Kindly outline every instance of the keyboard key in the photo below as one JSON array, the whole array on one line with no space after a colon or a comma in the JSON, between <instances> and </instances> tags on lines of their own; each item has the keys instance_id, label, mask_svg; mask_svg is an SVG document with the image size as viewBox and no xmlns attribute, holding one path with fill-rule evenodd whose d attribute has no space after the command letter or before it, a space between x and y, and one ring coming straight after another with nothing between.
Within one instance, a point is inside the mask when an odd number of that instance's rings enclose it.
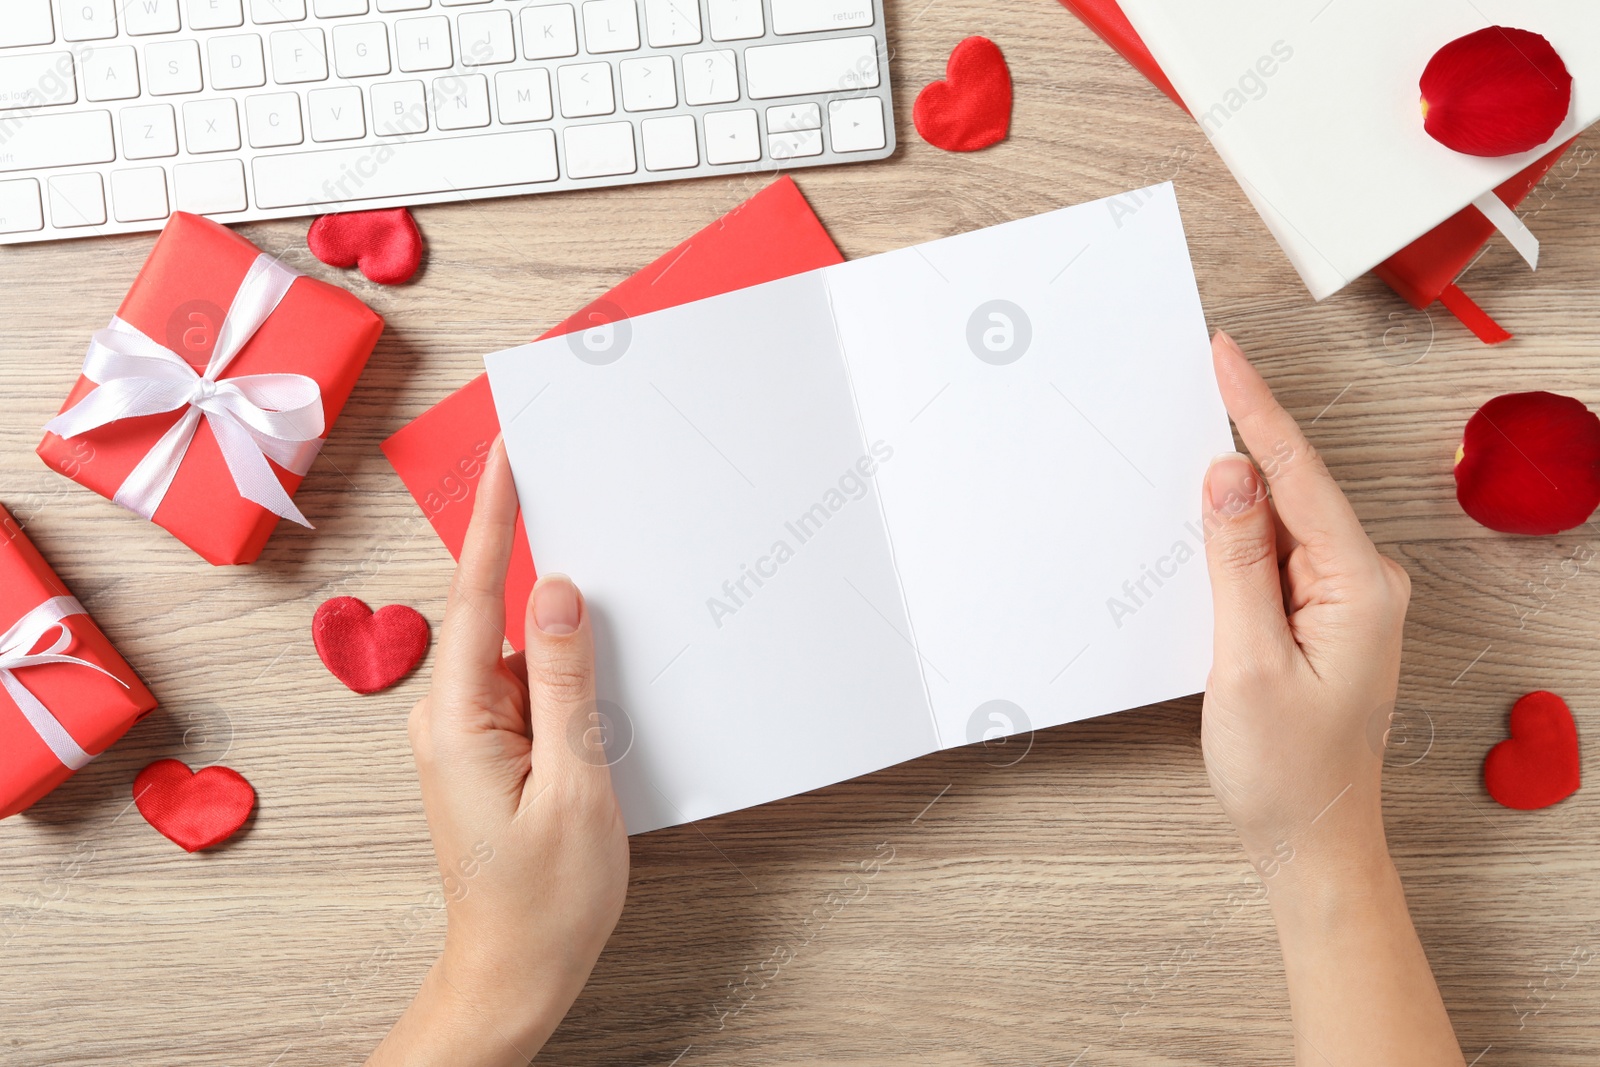
<instances>
[{"instance_id":1,"label":"keyboard key","mask_svg":"<svg viewBox=\"0 0 1600 1067\"><path fill-rule=\"evenodd\" d=\"M177 209L197 214L220 214L243 211L248 208L243 163L235 158L179 165L173 167Z\"/></svg>"},{"instance_id":2,"label":"keyboard key","mask_svg":"<svg viewBox=\"0 0 1600 1067\"><path fill-rule=\"evenodd\" d=\"M881 102L876 96L830 101L828 106L830 139L834 151L842 153L882 149L886 144L884 120Z\"/></svg>"},{"instance_id":3,"label":"keyboard key","mask_svg":"<svg viewBox=\"0 0 1600 1067\"><path fill-rule=\"evenodd\" d=\"M751 47L744 52L749 96L753 99L806 95L875 87L880 83L876 40L870 35Z\"/></svg>"},{"instance_id":4,"label":"keyboard key","mask_svg":"<svg viewBox=\"0 0 1600 1067\"><path fill-rule=\"evenodd\" d=\"M446 139L409 141L259 157L253 161L258 205L266 209L344 203L365 199L405 197L553 181L558 176L554 133L549 128Z\"/></svg>"},{"instance_id":5,"label":"keyboard key","mask_svg":"<svg viewBox=\"0 0 1600 1067\"><path fill-rule=\"evenodd\" d=\"M784 132L821 128L821 112L818 103L807 103L769 106L766 110L767 129L772 132Z\"/></svg>"},{"instance_id":6,"label":"keyboard key","mask_svg":"<svg viewBox=\"0 0 1600 1067\"><path fill-rule=\"evenodd\" d=\"M112 162L115 156L111 117L108 111L86 112L33 114L9 117L3 121L10 134L0 151L0 173Z\"/></svg>"},{"instance_id":7,"label":"keyboard key","mask_svg":"<svg viewBox=\"0 0 1600 1067\"><path fill-rule=\"evenodd\" d=\"M450 35L449 19L443 15L424 18L402 20L394 24L398 68L404 72L410 72L448 69L453 63Z\"/></svg>"},{"instance_id":8,"label":"keyboard key","mask_svg":"<svg viewBox=\"0 0 1600 1067\"><path fill-rule=\"evenodd\" d=\"M301 144L304 140L299 95L291 92L249 96L244 104L250 143L255 148L283 147Z\"/></svg>"},{"instance_id":9,"label":"keyboard key","mask_svg":"<svg viewBox=\"0 0 1600 1067\"><path fill-rule=\"evenodd\" d=\"M236 104L231 98L187 102L183 105L185 146L190 154L202 154L225 151L237 151L242 145Z\"/></svg>"},{"instance_id":10,"label":"keyboard key","mask_svg":"<svg viewBox=\"0 0 1600 1067\"><path fill-rule=\"evenodd\" d=\"M670 117L646 119L640 125L645 168L650 171L661 171L694 167L699 163L695 119L691 114Z\"/></svg>"},{"instance_id":11,"label":"keyboard key","mask_svg":"<svg viewBox=\"0 0 1600 1067\"><path fill-rule=\"evenodd\" d=\"M268 25L303 21L306 17L305 0L251 0L251 21L258 25Z\"/></svg>"},{"instance_id":12,"label":"keyboard key","mask_svg":"<svg viewBox=\"0 0 1600 1067\"><path fill-rule=\"evenodd\" d=\"M562 66L558 70L558 82L562 116L569 118L612 114L615 108L610 65L602 62Z\"/></svg>"},{"instance_id":13,"label":"keyboard key","mask_svg":"<svg viewBox=\"0 0 1600 1067\"><path fill-rule=\"evenodd\" d=\"M648 40L651 47L656 48L700 43L702 36L701 20L698 0L645 0L645 14Z\"/></svg>"},{"instance_id":14,"label":"keyboard key","mask_svg":"<svg viewBox=\"0 0 1600 1067\"><path fill-rule=\"evenodd\" d=\"M773 32L778 35L785 35L871 26L874 21L872 0L771 0Z\"/></svg>"},{"instance_id":15,"label":"keyboard key","mask_svg":"<svg viewBox=\"0 0 1600 1067\"><path fill-rule=\"evenodd\" d=\"M188 0L188 25L191 30L233 28L242 26L244 20L241 0Z\"/></svg>"},{"instance_id":16,"label":"keyboard key","mask_svg":"<svg viewBox=\"0 0 1600 1067\"><path fill-rule=\"evenodd\" d=\"M179 0L128 0L122 10L125 31L130 37L175 32L180 29ZM164 183L161 199L165 200Z\"/></svg>"},{"instance_id":17,"label":"keyboard key","mask_svg":"<svg viewBox=\"0 0 1600 1067\"><path fill-rule=\"evenodd\" d=\"M765 32L761 0L708 0L708 7L712 39L718 41L740 40L761 37Z\"/></svg>"},{"instance_id":18,"label":"keyboard key","mask_svg":"<svg viewBox=\"0 0 1600 1067\"><path fill-rule=\"evenodd\" d=\"M672 59L668 56L654 56L646 58L624 60L619 67L624 110L633 112L663 109L677 106L677 96Z\"/></svg>"},{"instance_id":19,"label":"keyboard key","mask_svg":"<svg viewBox=\"0 0 1600 1067\"><path fill-rule=\"evenodd\" d=\"M0 57L0 111L37 108L43 106L75 103L77 99L73 57L69 51Z\"/></svg>"},{"instance_id":20,"label":"keyboard key","mask_svg":"<svg viewBox=\"0 0 1600 1067\"><path fill-rule=\"evenodd\" d=\"M462 65L470 67L508 63L515 59L513 20L510 11L467 12L457 17L457 25Z\"/></svg>"},{"instance_id":21,"label":"keyboard key","mask_svg":"<svg viewBox=\"0 0 1600 1067\"><path fill-rule=\"evenodd\" d=\"M366 136L363 96L359 88L352 86L313 90L306 96L312 141L327 142L356 139Z\"/></svg>"},{"instance_id":22,"label":"keyboard key","mask_svg":"<svg viewBox=\"0 0 1600 1067\"><path fill-rule=\"evenodd\" d=\"M375 83L371 89L374 133L380 136L393 136L426 132L428 128L428 119L423 82L414 81Z\"/></svg>"},{"instance_id":23,"label":"keyboard key","mask_svg":"<svg viewBox=\"0 0 1600 1067\"><path fill-rule=\"evenodd\" d=\"M261 37L254 35L238 35L211 38L208 43L209 66L213 88L222 90L261 87L266 83L264 58Z\"/></svg>"},{"instance_id":24,"label":"keyboard key","mask_svg":"<svg viewBox=\"0 0 1600 1067\"><path fill-rule=\"evenodd\" d=\"M294 84L327 80L328 72L325 37L321 28L279 30L271 34L270 41L273 60L273 80L280 84Z\"/></svg>"},{"instance_id":25,"label":"keyboard key","mask_svg":"<svg viewBox=\"0 0 1600 1067\"><path fill-rule=\"evenodd\" d=\"M126 223L164 219L170 212L164 168L157 166L114 171L111 176L113 215L118 222Z\"/></svg>"},{"instance_id":26,"label":"keyboard key","mask_svg":"<svg viewBox=\"0 0 1600 1067\"><path fill-rule=\"evenodd\" d=\"M639 30L634 0L589 0L583 4L585 47L588 53L595 54L639 49Z\"/></svg>"},{"instance_id":27,"label":"keyboard key","mask_svg":"<svg viewBox=\"0 0 1600 1067\"><path fill-rule=\"evenodd\" d=\"M48 179L51 224L57 227L66 228L103 225L106 221L106 209L102 179L98 173L89 173L55 176Z\"/></svg>"},{"instance_id":28,"label":"keyboard key","mask_svg":"<svg viewBox=\"0 0 1600 1067\"><path fill-rule=\"evenodd\" d=\"M583 178L611 176L633 173L637 170L632 122L614 122L603 124L567 127L563 132L568 177Z\"/></svg>"},{"instance_id":29,"label":"keyboard key","mask_svg":"<svg viewBox=\"0 0 1600 1067\"><path fill-rule=\"evenodd\" d=\"M114 46L86 49L83 56L83 67L85 98L90 101L107 101L133 99L139 95L139 82L137 70L137 54L134 46Z\"/></svg>"},{"instance_id":30,"label":"keyboard key","mask_svg":"<svg viewBox=\"0 0 1600 1067\"><path fill-rule=\"evenodd\" d=\"M439 78L433 81L434 111L437 127L442 130L454 130L486 127L490 121L488 82L486 77L480 73Z\"/></svg>"},{"instance_id":31,"label":"keyboard key","mask_svg":"<svg viewBox=\"0 0 1600 1067\"><path fill-rule=\"evenodd\" d=\"M820 155L823 150L823 141L821 129L812 129L787 132L768 132L768 154L771 159L779 161L800 157Z\"/></svg>"},{"instance_id":32,"label":"keyboard key","mask_svg":"<svg viewBox=\"0 0 1600 1067\"><path fill-rule=\"evenodd\" d=\"M439 0L441 6L449 7L464 6L488 3L490 0Z\"/></svg>"},{"instance_id":33,"label":"keyboard key","mask_svg":"<svg viewBox=\"0 0 1600 1067\"><path fill-rule=\"evenodd\" d=\"M368 0L314 0L314 13L319 18L329 18L365 15L369 12Z\"/></svg>"},{"instance_id":34,"label":"keyboard key","mask_svg":"<svg viewBox=\"0 0 1600 1067\"><path fill-rule=\"evenodd\" d=\"M124 157L131 160L173 157L178 154L178 141L174 108L169 103L124 108L119 114Z\"/></svg>"},{"instance_id":35,"label":"keyboard key","mask_svg":"<svg viewBox=\"0 0 1600 1067\"><path fill-rule=\"evenodd\" d=\"M203 88L199 44L191 40L174 40L145 45L145 60L147 87L151 96L162 96L198 92Z\"/></svg>"},{"instance_id":36,"label":"keyboard key","mask_svg":"<svg viewBox=\"0 0 1600 1067\"><path fill-rule=\"evenodd\" d=\"M0 47L15 47L52 44L55 38L49 0L8 0L4 19L0 19ZM15 207L13 218L22 218L19 205L25 204L23 193L17 191L25 182L8 182L0 187L0 232L19 232L5 229L4 214ZM42 229L42 217L39 226L20 227L24 229ZM38 199L36 185L33 191L36 205ZM10 198L16 198L16 206L10 202Z\"/></svg>"},{"instance_id":37,"label":"keyboard key","mask_svg":"<svg viewBox=\"0 0 1600 1067\"><path fill-rule=\"evenodd\" d=\"M687 53L682 58L685 102L690 105L699 105L730 102L739 99L739 88L736 68L735 53L730 49Z\"/></svg>"},{"instance_id":38,"label":"keyboard key","mask_svg":"<svg viewBox=\"0 0 1600 1067\"><path fill-rule=\"evenodd\" d=\"M389 73L391 68L386 26L380 22L336 26L333 31L335 66L340 77L345 78L384 75Z\"/></svg>"},{"instance_id":39,"label":"keyboard key","mask_svg":"<svg viewBox=\"0 0 1600 1067\"><path fill-rule=\"evenodd\" d=\"M117 35L116 0L67 0L61 4L61 23L63 40L71 42L111 39ZM102 198L101 216L103 222L104 214Z\"/></svg>"},{"instance_id":40,"label":"keyboard key","mask_svg":"<svg viewBox=\"0 0 1600 1067\"><path fill-rule=\"evenodd\" d=\"M709 164L727 164L757 161L761 158L756 113L752 108L741 110L709 113L704 116L706 141L706 157Z\"/></svg>"},{"instance_id":41,"label":"keyboard key","mask_svg":"<svg viewBox=\"0 0 1600 1067\"><path fill-rule=\"evenodd\" d=\"M570 4L558 4L524 8L521 12L521 23L524 56L529 59L563 58L577 55L577 38L574 11Z\"/></svg>"},{"instance_id":42,"label":"keyboard key","mask_svg":"<svg viewBox=\"0 0 1600 1067\"><path fill-rule=\"evenodd\" d=\"M30 178L5 181L0 181L0 233L13 233L37 231L43 228L44 223L38 181Z\"/></svg>"},{"instance_id":43,"label":"keyboard key","mask_svg":"<svg viewBox=\"0 0 1600 1067\"><path fill-rule=\"evenodd\" d=\"M409 11L427 9L430 5L430 0L378 0L377 5L378 11L384 13Z\"/></svg>"},{"instance_id":44,"label":"keyboard key","mask_svg":"<svg viewBox=\"0 0 1600 1067\"><path fill-rule=\"evenodd\" d=\"M499 121L503 123L519 123L548 120L553 117L552 104L548 72L541 67L501 72L496 77L496 89Z\"/></svg>"}]
</instances>

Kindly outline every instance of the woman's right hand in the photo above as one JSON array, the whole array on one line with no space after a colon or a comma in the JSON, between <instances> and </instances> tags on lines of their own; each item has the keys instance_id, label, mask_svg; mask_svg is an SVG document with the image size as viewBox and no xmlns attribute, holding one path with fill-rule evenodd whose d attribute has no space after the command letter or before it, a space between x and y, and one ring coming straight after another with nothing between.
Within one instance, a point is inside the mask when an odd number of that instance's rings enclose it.
<instances>
[{"instance_id":1,"label":"woman's right hand","mask_svg":"<svg viewBox=\"0 0 1600 1067\"><path fill-rule=\"evenodd\" d=\"M1217 457L1205 478L1206 548L1214 599L1214 656L1203 707L1202 746L1211 784L1268 889L1285 961L1299 1064L1357 1063L1372 1067L1459 1067L1464 1061L1410 917L1399 878L1387 851L1381 808L1382 744L1396 699L1409 580L1402 568L1377 552L1345 497L1295 422L1228 334L1213 340L1215 370L1224 403L1260 470L1241 454Z\"/></svg>"},{"instance_id":2,"label":"woman's right hand","mask_svg":"<svg viewBox=\"0 0 1600 1067\"><path fill-rule=\"evenodd\" d=\"M1403 624L1411 587L1404 569L1377 551L1339 487L1299 428L1227 333L1218 333L1212 344L1216 375L1227 409L1260 470L1241 454L1214 459L1205 481L1203 505L1208 516L1207 554L1214 594L1214 658L1204 703L1202 744L1213 789L1254 862L1275 870L1286 854L1324 853L1330 863L1384 852L1381 800L1382 741L1396 701Z\"/></svg>"}]
</instances>

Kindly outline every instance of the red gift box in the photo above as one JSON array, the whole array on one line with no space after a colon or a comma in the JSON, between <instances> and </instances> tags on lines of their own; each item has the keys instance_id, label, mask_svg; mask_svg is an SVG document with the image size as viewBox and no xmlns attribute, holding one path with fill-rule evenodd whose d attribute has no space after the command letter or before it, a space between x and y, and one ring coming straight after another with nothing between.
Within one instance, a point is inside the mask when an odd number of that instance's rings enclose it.
<instances>
[{"instance_id":1,"label":"red gift box","mask_svg":"<svg viewBox=\"0 0 1600 1067\"><path fill-rule=\"evenodd\" d=\"M131 726L157 706L154 697L70 593L12 517L0 507L0 819L26 809L119 739Z\"/></svg>"},{"instance_id":2,"label":"red gift box","mask_svg":"<svg viewBox=\"0 0 1600 1067\"><path fill-rule=\"evenodd\" d=\"M152 519L213 564L249 563L258 557L280 516L305 522L289 499L352 390L383 329L383 319L343 289L293 273L260 252L250 241L209 220L182 212L173 214L110 326L95 335L84 370L58 416L49 429L36 451L45 461L87 487ZM211 368L214 354L225 366Z\"/></svg>"}]
</instances>

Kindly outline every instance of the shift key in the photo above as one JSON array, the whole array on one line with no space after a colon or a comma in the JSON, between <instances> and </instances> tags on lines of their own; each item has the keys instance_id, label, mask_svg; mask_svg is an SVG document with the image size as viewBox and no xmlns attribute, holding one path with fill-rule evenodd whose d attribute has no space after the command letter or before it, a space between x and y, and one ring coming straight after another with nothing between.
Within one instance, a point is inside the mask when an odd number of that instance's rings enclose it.
<instances>
[{"instance_id":1,"label":"shift key","mask_svg":"<svg viewBox=\"0 0 1600 1067\"><path fill-rule=\"evenodd\" d=\"M107 110L75 113L13 116L0 120L0 128L9 129L9 134L0 144L0 172L8 172L84 165L111 162L115 157L111 115Z\"/></svg>"}]
</instances>

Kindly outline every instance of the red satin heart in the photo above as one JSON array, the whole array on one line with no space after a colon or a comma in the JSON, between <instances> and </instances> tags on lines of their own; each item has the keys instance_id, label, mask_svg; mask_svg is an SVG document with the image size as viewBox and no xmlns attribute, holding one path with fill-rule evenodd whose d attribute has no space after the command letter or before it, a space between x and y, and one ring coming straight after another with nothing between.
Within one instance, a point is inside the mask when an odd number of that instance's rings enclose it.
<instances>
[{"instance_id":1,"label":"red satin heart","mask_svg":"<svg viewBox=\"0 0 1600 1067\"><path fill-rule=\"evenodd\" d=\"M330 671L351 690L363 694L371 694L390 687L406 676L423 659L429 640L429 625L420 613L407 606L389 605L374 613L367 604L353 597L343 596L329 599L317 609L313 621L313 637L319 656Z\"/></svg>"},{"instance_id":2,"label":"red satin heart","mask_svg":"<svg viewBox=\"0 0 1600 1067\"><path fill-rule=\"evenodd\" d=\"M308 247L317 258L330 265L343 268L358 266L366 277L379 284L398 285L408 281L419 268L423 253L423 240L413 217L406 207L321 216L313 222L307 236Z\"/></svg>"},{"instance_id":3,"label":"red satin heart","mask_svg":"<svg viewBox=\"0 0 1600 1067\"><path fill-rule=\"evenodd\" d=\"M1578 736L1571 711L1561 697L1546 691L1536 691L1519 698L1510 715L1510 738L1493 746L1483 765L1484 784L1492 797L1506 807L1524 810L1540 809L1560 802L1579 788L1581 778Z\"/></svg>"},{"instance_id":4,"label":"red satin heart","mask_svg":"<svg viewBox=\"0 0 1600 1067\"><path fill-rule=\"evenodd\" d=\"M135 803L149 825L190 853L214 846L231 837L243 824L254 808L256 796L250 784L234 770L215 765L193 773L186 764L174 759L162 759L149 764L136 777L133 784Z\"/></svg>"},{"instance_id":5,"label":"red satin heart","mask_svg":"<svg viewBox=\"0 0 1600 1067\"><path fill-rule=\"evenodd\" d=\"M1008 131L1013 94L1010 72L1000 49L989 39L974 35L963 40L953 49L948 59L945 79L929 83L918 95L914 103L913 118L917 131L929 143L946 151L967 152L982 149L1003 140Z\"/></svg>"}]
</instances>

